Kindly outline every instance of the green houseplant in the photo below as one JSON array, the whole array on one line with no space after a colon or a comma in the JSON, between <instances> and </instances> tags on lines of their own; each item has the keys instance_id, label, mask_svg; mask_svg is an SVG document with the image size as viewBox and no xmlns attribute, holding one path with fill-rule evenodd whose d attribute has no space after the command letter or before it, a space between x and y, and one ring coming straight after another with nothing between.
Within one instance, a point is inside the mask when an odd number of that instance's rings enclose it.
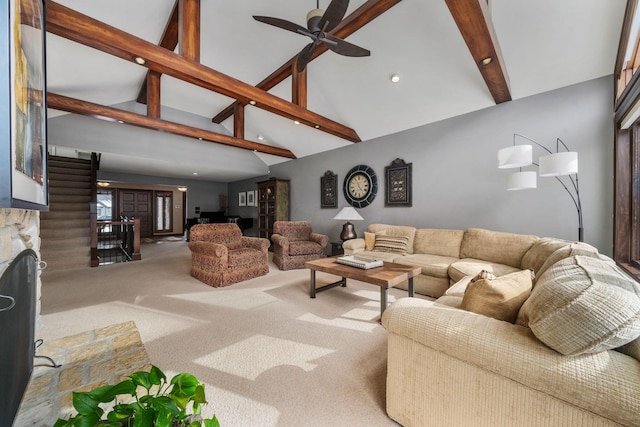
<instances>
[{"instance_id":1,"label":"green houseplant","mask_svg":"<svg viewBox=\"0 0 640 427\"><path fill-rule=\"evenodd\" d=\"M168 383L165 373L153 365L149 372L139 371L130 375L129 379L114 385L106 385L87 392L73 392L73 405L78 414L67 419L58 419L53 427L126 427L220 427L219 422L215 416L209 419L203 419L201 415L201 405L206 404L204 386L195 376L185 373L176 374ZM112 409L107 412L99 405L112 404ZM125 397L131 403L124 403L120 398Z\"/></svg>"}]
</instances>

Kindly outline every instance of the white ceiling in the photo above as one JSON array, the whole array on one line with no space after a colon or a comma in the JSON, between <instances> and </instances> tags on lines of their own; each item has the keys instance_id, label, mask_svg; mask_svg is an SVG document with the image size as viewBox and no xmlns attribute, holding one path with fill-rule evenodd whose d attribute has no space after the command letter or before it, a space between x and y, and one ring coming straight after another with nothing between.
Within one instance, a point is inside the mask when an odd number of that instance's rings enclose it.
<instances>
[{"instance_id":1,"label":"white ceiling","mask_svg":"<svg viewBox=\"0 0 640 427\"><path fill-rule=\"evenodd\" d=\"M365 144L368 140L495 105L493 100L443 0L404 0L346 39L371 51L371 57L347 58L328 51L308 65L308 109L355 129ZM612 75L626 2L622 0L490 0L491 12L514 100L607 75ZM60 112L49 109L49 145L102 153L101 170L173 177L193 178L229 182L265 174L270 165L287 159ZM279 17L304 26L306 13L315 6L315 0L203 0L201 14L201 63L254 86L295 55L309 42L305 37L254 21L252 15ZM133 110L143 107L134 103L147 69L51 34L47 35L47 77L48 91L88 101ZM176 0L58 0L59 3L149 41L158 44ZM352 143L247 105L245 112L245 139L290 149L298 158L352 144ZM163 119L211 126L210 119L234 100L163 75L161 84ZM290 101L291 82L289 78L269 92ZM366 1L352 0L347 15ZM389 82L391 72L402 76L398 84ZM222 124L232 130L232 118ZM327 7L329 0L320 0L320 7Z\"/></svg>"}]
</instances>

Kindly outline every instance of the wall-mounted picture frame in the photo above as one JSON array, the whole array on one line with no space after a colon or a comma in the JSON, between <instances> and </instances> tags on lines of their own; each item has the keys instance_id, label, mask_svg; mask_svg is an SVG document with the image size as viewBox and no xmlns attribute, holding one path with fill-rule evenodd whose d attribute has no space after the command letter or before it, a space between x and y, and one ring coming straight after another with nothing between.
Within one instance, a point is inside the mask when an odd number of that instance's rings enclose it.
<instances>
[{"instance_id":1,"label":"wall-mounted picture frame","mask_svg":"<svg viewBox=\"0 0 640 427\"><path fill-rule=\"evenodd\" d=\"M247 193L245 192L241 192L239 193L238 204L240 206L247 206Z\"/></svg>"},{"instance_id":2,"label":"wall-mounted picture frame","mask_svg":"<svg viewBox=\"0 0 640 427\"><path fill-rule=\"evenodd\" d=\"M337 208L338 204L337 197L338 199L337 186L337 174L335 174L329 170L321 177L321 208Z\"/></svg>"},{"instance_id":3,"label":"wall-mounted picture frame","mask_svg":"<svg viewBox=\"0 0 640 427\"><path fill-rule=\"evenodd\" d=\"M0 0L0 63L5 65L0 70L0 208L19 208L37 210L47 210L49 201L47 179L47 153L45 39L44 0Z\"/></svg>"},{"instance_id":4,"label":"wall-mounted picture frame","mask_svg":"<svg viewBox=\"0 0 640 427\"><path fill-rule=\"evenodd\" d=\"M246 194L247 199L246 201L246 205L249 206L256 206L255 201L255 195L254 191L247 191Z\"/></svg>"},{"instance_id":5,"label":"wall-mounted picture frame","mask_svg":"<svg viewBox=\"0 0 640 427\"><path fill-rule=\"evenodd\" d=\"M405 163L403 159L396 158L390 165L385 167L385 182L386 186L385 195L385 206L392 207L412 207L412 163Z\"/></svg>"}]
</instances>

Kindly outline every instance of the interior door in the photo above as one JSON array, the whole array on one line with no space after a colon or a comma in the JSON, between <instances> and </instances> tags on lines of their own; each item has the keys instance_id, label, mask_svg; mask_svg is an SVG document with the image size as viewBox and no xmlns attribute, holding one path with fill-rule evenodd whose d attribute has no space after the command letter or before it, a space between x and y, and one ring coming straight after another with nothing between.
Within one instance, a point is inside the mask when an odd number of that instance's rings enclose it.
<instances>
[{"instance_id":1,"label":"interior door","mask_svg":"<svg viewBox=\"0 0 640 427\"><path fill-rule=\"evenodd\" d=\"M140 237L153 237L153 220L152 197L152 191L138 190L123 190L125 189L119 191L120 195L119 200L120 215L129 217L140 218Z\"/></svg>"}]
</instances>

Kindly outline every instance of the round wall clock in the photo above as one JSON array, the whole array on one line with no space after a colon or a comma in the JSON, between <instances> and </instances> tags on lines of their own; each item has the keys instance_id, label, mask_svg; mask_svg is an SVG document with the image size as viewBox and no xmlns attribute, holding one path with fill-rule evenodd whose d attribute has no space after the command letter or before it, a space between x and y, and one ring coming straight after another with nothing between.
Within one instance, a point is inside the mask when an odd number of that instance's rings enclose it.
<instances>
[{"instance_id":1,"label":"round wall clock","mask_svg":"<svg viewBox=\"0 0 640 427\"><path fill-rule=\"evenodd\" d=\"M344 181L344 185L343 189L345 198L349 204L355 207L360 208L368 206L375 198L378 188L377 178L373 169L365 165L359 165L352 168L347 174Z\"/></svg>"}]
</instances>

